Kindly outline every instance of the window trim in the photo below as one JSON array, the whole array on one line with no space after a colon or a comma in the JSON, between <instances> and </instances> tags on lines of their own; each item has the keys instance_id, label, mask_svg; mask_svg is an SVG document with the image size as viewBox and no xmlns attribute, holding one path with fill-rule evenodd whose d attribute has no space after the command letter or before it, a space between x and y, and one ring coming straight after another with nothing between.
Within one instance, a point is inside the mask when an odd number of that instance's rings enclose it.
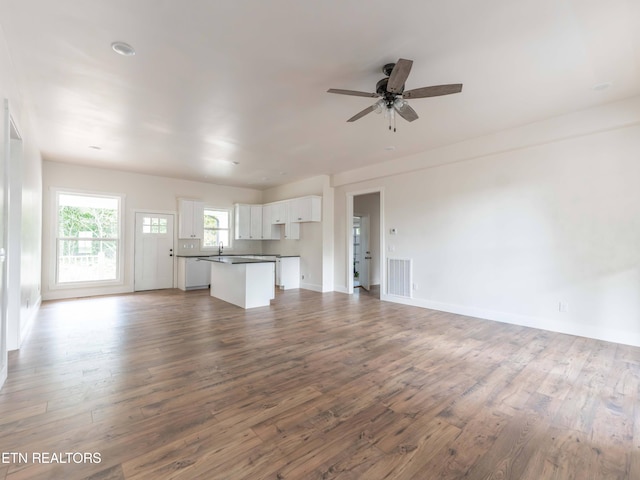
<instances>
[{"instance_id":1,"label":"window trim","mask_svg":"<svg viewBox=\"0 0 640 480\"><path fill-rule=\"evenodd\" d=\"M51 252L50 259L49 290L58 290L118 286L124 285L125 248L126 244L124 236L125 228L125 207L126 195L121 193L104 192L58 187L51 187L51 199L52 210L49 217L51 223L50 240ZM116 273L116 278L112 280L94 280L78 282L58 283L58 250L59 240L67 239L58 236L59 227L58 223L59 197L64 194L118 199L118 225Z\"/></svg>"},{"instance_id":2,"label":"window trim","mask_svg":"<svg viewBox=\"0 0 640 480\"><path fill-rule=\"evenodd\" d=\"M234 228L233 221L234 221L233 208L225 207L220 207L205 205L203 208L203 217L202 219L203 223L202 238L200 250L203 251L217 251L219 246L204 246L204 234L205 230L207 230L204 226L204 212L207 210L212 210L225 211L229 216L229 245L224 247L225 250L233 250L234 246L233 237Z\"/></svg>"}]
</instances>

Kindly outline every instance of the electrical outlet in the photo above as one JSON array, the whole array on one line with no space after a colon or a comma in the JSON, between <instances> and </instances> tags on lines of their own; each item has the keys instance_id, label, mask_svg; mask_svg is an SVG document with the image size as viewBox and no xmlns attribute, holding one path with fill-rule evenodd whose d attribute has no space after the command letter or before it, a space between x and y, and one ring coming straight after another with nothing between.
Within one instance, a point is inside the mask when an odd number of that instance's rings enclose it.
<instances>
[{"instance_id":1,"label":"electrical outlet","mask_svg":"<svg viewBox=\"0 0 640 480\"><path fill-rule=\"evenodd\" d=\"M419 290L419 287L417 283L413 283L413 290L415 291Z\"/></svg>"},{"instance_id":2,"label":"electrical outlet","mask_svg":"<svg viewBox=\"0 0 640 480\"><path fill-rule=\"evenodd\" d=\"M303 273L301 276L302 281L303 280L305 279L305 275Z\"/></svg>"},{"instance_id":3,"label":"electrical outlet","mask_svg":"<svg viewBox=\"0 0 640 480\"><path fill-rule=\"evenodd\" d=\"M569 311L569 305L567 302L561 301L559 303L558 309L559 307L559 312L565 313Z\"/></svg>"}]
</instances>

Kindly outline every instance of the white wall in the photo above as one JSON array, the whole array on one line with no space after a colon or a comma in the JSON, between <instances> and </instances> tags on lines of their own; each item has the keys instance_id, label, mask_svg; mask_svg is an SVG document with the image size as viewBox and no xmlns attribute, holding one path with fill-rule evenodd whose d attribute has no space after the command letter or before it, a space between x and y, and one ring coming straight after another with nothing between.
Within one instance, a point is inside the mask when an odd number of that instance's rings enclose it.
<instances>
[{"instance_id":1,"label":"white wall","mask_svg":"<svg viewBox=\"0 0 640 480\"><path fill-rule=\"evenodd\" d=\"M42 163L34 133L17 80L1 27L0 30L0 100L8 99L11 116L22 138L22 153L17 170L17 181L13 185L18 191L18 201L13 204L20 206L17 213L20 243L20 252L16 261L19 265L18 284L8 284L9 294L15 307L8 319L8 349L15 349L27 333L41 300L41 224L42 202Z\"/></svg>"},{"instance_id":2,"label":"white wall","mask_svg":"<svg viewBox=\"0 0 640 480\"><path fill-rule=\"evenodd\" d=\"M64 298L112 293L133 292L134 238L134 223L135 211L144 211L174 213L177 222L177 199L181 197L202 200L208 205L232 209L234 203L262 203L262 192L258 190L225 186L147 175L143 175L113 170L84 167L68 164L45 161L43 165L43 263L42 278L44 299ZM53 287L55 261L55 246L52 228L52 218L54 206L53 188L65 188L84 191L121 194L125 195L124 279L122 284L114 287L68 289L57 289ZM252 253L261 253L261 242L245 241L234 241L233 252ZM176 243L176 248L183 243Z\"/></svg>"},{"instance_id":3,"label":"white wall","mask_svg":"<svg viewBox=\"0 0 640 480\"><path fill-rule=\"evenodd\" d=\"M376 187L383 188L386 256L413 259L413 281L417 286L412 299L384 298L420 306L640 346L640 160L640 99L635 99L573 114L416 156L364 172L348 172L333 179L340 184L335 194L336 289L345 289L347 272L344 266L346 193ZM568 304L568 312L559 312L559 302ZM398 235L389 236L388 229L398 228ZM407 173L394 173L405 167Z\"/></svg>"}]
</instances>

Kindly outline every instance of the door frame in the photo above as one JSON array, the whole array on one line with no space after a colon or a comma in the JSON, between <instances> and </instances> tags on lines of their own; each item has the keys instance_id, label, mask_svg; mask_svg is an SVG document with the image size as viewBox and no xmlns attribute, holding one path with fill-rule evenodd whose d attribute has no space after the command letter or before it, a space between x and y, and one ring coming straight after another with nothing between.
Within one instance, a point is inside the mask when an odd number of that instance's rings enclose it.
<instances>
[{"instance_id":1,"label":"door frame","mask_svg":"<svg viewBox=\"0 0 640 480\"><path fill-rule=\"evenodd\" d=\"M360 287L369 292L371 288L371 270L372 262L367 263L367 254L369 254L369 258L372 259L370 251L371 249L371 232L370 228L371 220L369 214L363 215L358 215L356 211L355 217L360 218L360 248ZM366 249L364 249L365 245L362 239L366 239ZM366 275L362 274L366 271Z\"/></svg>"},{"instance_id":2,"label":"door frame","mask_svg":"<svg viewBox=\"0 0 640 480\"><path fill-rule=\"evenodd\" d=\"M6 275L7 285L17 285L19 288L7 289L6 307L7 317L7 351L18 350L21 345L29 326L23 317L22 292L22 270L21 266L22 258L22 179L23 143L22 137L9 108L8 114L9 128L9 143L7 151L8 161L8 168L6 182L8 190L7 200L8 199L6 224L9 229L6 236L7 262L7 270Z\"/></svg>"},{"instance_id":3,"label":"door frame","mask_svg":"<svg viewBox=\"0 0 640 480\"><path fill-rule=\"evenodd\" d=\"M133 252L133 260L129 269L129 273L131 280L131 291L135 292L135 258L136 252L135 248L136 232L136 217L138 213L147 213L151 215L157 214L164 215L173 215L173 243L174 247L173 264L173 275L172 284L174 289L177 284L177 262L178 226L178 215L176 211L147 209L132 209L131 212L130 229L129 227L130 234L128 240Z\"/></svg>"},{"instance_id":4,"label":"door frame","mask_svg":"<svg viewBox=\"0 0 640 480\"><path fill-rule=\"evenodd\" d=\"M2 282L0 324L0 389L8 375L8 351L19 349L23 338L28 329L28 325L23 324L21 264L22 256L22 162L23 142L20 130L12 115L9 101L5 98L2 119L3 152L0 152L3 172L3 233L2 244L5 249L5 256L1 268ZM9 284L16 286L13 290L8 288Z\"/></svg>"},{"instance_id":5,"label":"door frame","mask_svg":"<svg viewBox=\"0 0 640 480\"><path fill-rule=\"evenodd\" d=\"M384 202L385 198L384 193L384 187L372 187L372 188L350 192L346 192L346 234L344 240L346 245L345 270L347 293L352 295L354 292L353 271L352 267L353 257L353 241L352 237L353 233L354 197L367 194L378 193L380 197L380 210L379 214L380 222L379 232L380 240L380 251L378 252L380 268L380 297L386 294L386 270L385 255L386 249L384 231L385 233Z\"/></svg>"},{"instance_id":6,"label":"door frame","mask_svg":"<svg viewBox=\"0 0 640 480\"><path fill-rule=\"evenodd\" d=\"M2 111L2 117L0 121L2 128L0 135L2 138L2 150L0 153L0 168L2 171L2 206L1 218L2 224L2 238L0 244L4 250L4 255L0 264L0 276L2 279L0 287L0 388L4 385L9 369L8 365L9 357L7 353L8 338L7 317L7 310L9 298L7 284L7 268L9 257L8 245L9 231L9 209L7 208L9 204L9 170L11 135L9 101L5 98L3 102Z\"/></svg>"}]
</instances>

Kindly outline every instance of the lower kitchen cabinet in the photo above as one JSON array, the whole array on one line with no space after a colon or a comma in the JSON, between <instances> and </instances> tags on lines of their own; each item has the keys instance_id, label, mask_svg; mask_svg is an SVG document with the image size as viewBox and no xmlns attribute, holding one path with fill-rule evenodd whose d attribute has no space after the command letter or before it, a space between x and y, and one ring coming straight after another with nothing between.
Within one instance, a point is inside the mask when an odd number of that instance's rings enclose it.
<instances>
[{"instance_id":1,"label":"lower kitchen cabinet","mask_svg":"<svg viewBox=\"0 0 640 480\"><path fill-rule=\"evenodd\" d=\"M279 257L276 262L276 285L280 288L285 290L290 289L295 289L300 288L300 257L294 256L296 257Z\"/></svg>"}]
</instances>

